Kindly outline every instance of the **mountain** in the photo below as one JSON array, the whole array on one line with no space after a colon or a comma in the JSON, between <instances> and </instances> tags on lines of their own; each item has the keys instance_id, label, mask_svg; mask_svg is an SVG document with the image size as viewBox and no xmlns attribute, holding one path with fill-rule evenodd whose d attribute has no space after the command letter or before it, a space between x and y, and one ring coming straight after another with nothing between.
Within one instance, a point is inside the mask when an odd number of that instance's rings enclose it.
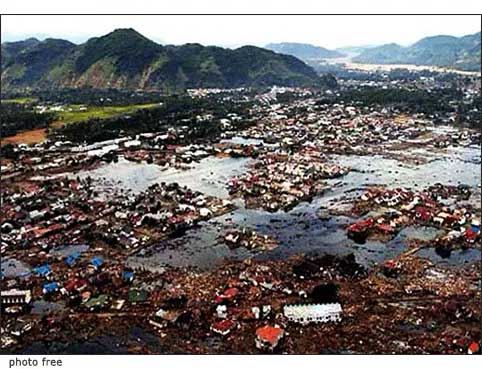
<instances>
[{"instance_id":1,"label":"mountain","mask_svg":"<svg viewBox=\"0 0 482 369\"><path fill-rule=\"evenodd\" d=\"M23 41L11 42L5 43L1 45L2 65L3 69L3 63L8 63L15 57L19 54L32 47L36 46L40 41L35 38L30 38Z\"/></svg>"},{"instance_id":2,"label":"mountain","mask_svg":"<svg viewBox=\"0 0 482 369\"><path fill-rule=\"evenodd\" d=\"M39 80L50 73L58 65L63 62L66 57L68 57L75 48L75 44L68 41L56 39L47 39L41 42L33 41L16 48L12 48L9 44L2 45L2 87L8 89L12 81L17 85L30 85L30 82ZM4 58L4 49L7 50L7 54Z\"/></svg>"},{"instance_id":3,"label":"mountain","mask_svg":"<svg viewBox=\"0 0 482 369\"><path fill-rule=\"evenodd\" d=\"M354 62L371 63L388 64L393 63L400 60L404 59L404 48L398 44L392 43L372 48L364 51L353 59Z\"/></svg>"},{"instance_id":4,"label":"mountain","mask_svg":"<svg viewBox=\"0 0 482 369\"><path fill-rule=\"evenodd\" d=\"M480 70L481 54L481 33L479 32L474 34L461 37L447 36L443 35L424 38L412 45L407 47L403 47L396 44L388 44L366 50L359 55L353 58L354 62L373 64L403 64L430 65L450 67L465 70Z\"/></svg>"},{"instance_id":5,"label":"mountain","mask_svg":"<svg viewBox=\"0 0 482 369\"><path fill-rule=\"evenodd\" d=\"M375 45L365 45L361 46L350 46L342 47L335 49L337 51L343 54L348 57L352 57L356 56L369 49L375 47Z\"/></svg>"},{"instance_id":6,"label":"mountain","mask_svg":"<svg viewBox=\"0 0 482 369\"><path fill-rule=\"evenodd\" d=\"M273 51L279 53L291 55L305 61L316 59L336 58L345 56L344 54L337 51L330 50L322 47L316 46L310 44L298 43L289 43L285 42L283 43L271 43L265 46L265 48Z\"/></svg>"},{"instance_id":7,"label":"mountain","mask_svg":"<svg viewBox=\"0 0 482 369\"><path fill-rule=\"evenodd\" d=\"M49 39L42 41L31 39L19 42L2 44L1 62L2 66L2 85L3 89L30 88L92 87L99 88L146 89L174 91L186 88L211 87L232 87L273 85L296 86L323 85L323 80L312 68L293 56L278 54L272 51L252 46L244 46L234 50L211 46L207 47L197 44L189 44L178 46L157 44L132 29L118 29L104 36L92 38L83 44L77 45L65 40Z\"/></svg>"}]
</instances>

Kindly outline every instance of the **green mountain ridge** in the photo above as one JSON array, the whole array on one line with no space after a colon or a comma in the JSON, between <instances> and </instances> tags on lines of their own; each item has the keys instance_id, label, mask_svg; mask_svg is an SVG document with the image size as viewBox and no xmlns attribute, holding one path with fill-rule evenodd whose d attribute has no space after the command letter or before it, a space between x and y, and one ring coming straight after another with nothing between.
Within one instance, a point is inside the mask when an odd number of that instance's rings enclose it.
<instances>
[{"instance_id":1,"label":"green mountain ridge","mask_svg":"<svg viewBox=\"0 0 482 369\"><path fill-rule=\"evenodd\" d=\"M104 36L92 38L79 46L68 41L53 39L42 41L31 39L18 42L2 44L1 52L2 74L2 85L3 89L83 87L162 90L175 91L186 88L260 86L268 85L303 86L323 85L324 81L312 68L293 56L280 54L253 46L244 46L234 50L196 44L186 44L181 46L167 45L159 45L132 29L118 29Z\"/></svg>"},{"instance_id":2,"label":"green mountain ridge","mask_svg":"<svg viewBox=\"0 0 482 369\"><path fill-rule=\"evenodd\" d=\"M363 52L359 55L353 58L353 62L372 64L401 64L430 65L446 67L451 67L463 70L480 71L481 55L481 49L480 32L474 34L458 37L442 35L423 38L411 46L405 47L395 44L388 44L368 49Z\"/></svg>"}]
</instances>

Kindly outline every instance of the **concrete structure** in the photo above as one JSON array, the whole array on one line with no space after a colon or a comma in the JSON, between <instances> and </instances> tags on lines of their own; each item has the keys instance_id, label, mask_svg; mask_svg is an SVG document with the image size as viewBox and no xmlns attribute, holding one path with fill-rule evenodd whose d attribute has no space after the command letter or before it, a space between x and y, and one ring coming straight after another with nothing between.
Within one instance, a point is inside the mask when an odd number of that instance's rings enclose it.
<instances>
[{"instance_id":1,"label":"concrete structure","mask_svg":"<svg viewBox=\"0 0 482 369\"><path fill-rule=\"evenodd\" d=\"M342 309L340 303L332 303L328 304L318 304L296 305L286 305L283 309L284 316L289 320L295 322L305 325L313 322L318 323L333 322L337 322L341 320Z\"/></svg>"},{"instance_id":2,"label":"concrete structure","mask_svg":"<svg viewBox=\"0 0 482 369\"><path fill-rule=\"evenodd\" d=\"M20 305L29 304L32 299L31 290L25 290L11 289L7 290L1 291L1 302L2 306L15 305Z\"/></svg>"}]
</instances>

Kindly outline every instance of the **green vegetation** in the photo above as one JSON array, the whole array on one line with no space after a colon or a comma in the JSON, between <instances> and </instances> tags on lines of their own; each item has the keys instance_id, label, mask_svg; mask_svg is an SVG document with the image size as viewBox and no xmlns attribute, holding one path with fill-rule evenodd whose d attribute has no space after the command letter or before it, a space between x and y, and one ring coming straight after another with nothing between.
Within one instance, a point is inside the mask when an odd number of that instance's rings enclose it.
<instances>
[{"instance_id":1,"label":"green vegetation","mask_svg":"<svg viewBox=\"0 0 482 369\"><path fill-rule=\"evenodd\" d=\"M2 103L0 113L0 119L2 123L2 137L12 136L13 135L20 131L29 130L40 128L47 128L50 123L55 119L55 115L50 113L45 113L41 114L31 110L31 107L27 105L16 103Z\"/></svg>"},{"instance_id":2,"label":"green vegetation","mask_svg":"<svg viewBox=\"0 0 482 369\"><path fill-rule=\"evenodd\" d=\"M155 91L137 91L113 89L68 88L58 88L60 89L38 90L34 90L29 93L14 93L2 91L2 101L21 99L34 99L40 105L44 105L48 106L55 105L75 105L98 106L116 106L137 105L153 103L159 102L162 97L160 93Z\"/></svg>"},{"instance_id":3,"label":"green vegetation","mask_svg":"<svg viewBox=\"0 0 482 369\"><path fill-rule=\"evenodd\" d=\"M72 124L68 124L51 132L52 137L62 137L70 141L82 143L92 143L117 138L123 135L134 135L146 132L166 132L168 128L179 129L183 130L182 140L179 136L175 142L193 142L207 138L217 137L222 132L221 128L220 119L225 117L229 113L234 113L244 117L249 116L249 103L235 103L218 98L192 99L188 97L178 97L173 96L164 98L163 105L155 108L138 110L129 115L125 114L103 119L91 119ZM214 118L199 123L196 118L197 115L210 115ZM250 123L246 120L236 122L240 127Z\"/></svg>"},{"instance_id":4,"label":"green vegetation","mask_svg":"<svg viewBox=\"0 0 482 369\"><path fill-rule=\"evenodd\" d=\"M58 127L67 124L76 123L93 119L99 120L131 114L139 110L159 107L161 98L159 93L141 93L115 90L105 91L84 89L80 90L74 89L72 90L36 91L30 95L10 94L4 94L1 99L2 105L1 113L2 125L2 137L12 136L21 131L27 131L40 128Z\"/></svg>"},{"instance_id":5,"label":"green vegetation","mask_svg":"<svg viewBox=\"0 0 482 369\"><path fill-rule=\"evenodd\" d=\"M269 50L251 46L240 47L234 50L196 44L188 44L180 46L162 46L144 37L132 29L119 29L101 37L93 38L81 45L76 45L67 41L50 39L43 41L2 44L2 87L4 91L31 89L57 89L61 87L106 89L111 88L135 90L139 89L164 91L168 93L179 92L187 88L211 87L224 88L277 85L292 86L317 86L324 87L323 82L312 68L293 56L277 54Z\"/></svg>"},{"instance_id":6,"label":"green vegetation","mask_svg":"<svg viewBox=\"0 0 482 369\"><path fill-rule=\"evenodd\" d=\"M90 39L83 47L83 51L76 61L75 66L76 71L81 73L86 71L94 64L103 59L107 59L114 60L115 67L118 71L123 72L130 76L141 73L145 66L153 62L158 56L162 49L162 47L151 41L132 29L118 29L105 36Z\"/></svg>"},{"instance_id":7,"label":"green vegetation","mask_svg":"<svg viewBox=\"0 0 482 369\"><path fill-rule=\"evenodd\" d=\"M1 56L2 74L2 90L4 91L11 86L35 87L44 88L48 86L57 87L63 81L59 80L49 80L48 77L53 69L58 69L60 66L68 64L77 46L69 41L56 39L47 39L41 42L24 43L22 47L14 47L13 49L9 43L2 44L2 50L8 50L7 54L4 58L3 51ZM69 75L68 71L63 75Z\"/></svg>"},{"instance_id":8,"label":"green vegetation","mask_svg":"<svg viewBox=\"0 0 482 369\"><path fill-rule=\"evenodd\" d=\"M34 103L38 101L38 98L34 97L16 97L18 98L1 99L1 103L4 104L29 104Z\"/></svg>"},{"instance_id":9,"label":"green vegetation","mask_svg":"<svg viewBox=\"0 0 482 369\"><path fill-rule=\"evenodd\" d=\"M146 109L158 107L160 103L150 103L148 104L120 106L106 106L102 107L96 106L91 106L87 107L82 105L68 105L63 107L64 110L57 112L58 120L66 124L74 123L84 121L91 119L104 119L122 115L129 114L141 109Z\"/></svg>"}]
</instances>

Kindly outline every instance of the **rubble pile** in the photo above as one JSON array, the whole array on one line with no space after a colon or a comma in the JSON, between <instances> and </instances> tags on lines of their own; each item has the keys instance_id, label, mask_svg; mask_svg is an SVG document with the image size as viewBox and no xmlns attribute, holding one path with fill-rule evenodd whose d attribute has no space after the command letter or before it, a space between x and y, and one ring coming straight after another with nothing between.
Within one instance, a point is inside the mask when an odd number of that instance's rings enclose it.
<instances>
[{"instance_id":1,"label":"rubble pile","mask_svg":"<svg viewBox=\"0 0 482 369\"><path fill-rule=\"evenodd\" d=\"M228 232L224 237L224 242L231 248L243 247L249 250L259 249L264 250L271 250L277 247L277 242L271 237L267 235L261 235L253 230L247 228L243 228L240 230L236 230Z\"/></svg>"},{"instance_id":2,"label":"rubble pile","mask_svg":"<svg viewBox=\"0 0 482 369\"><path fill-rule=\"evenodd\" d=\"M203 273L171 268L157 275L148 272L124 270L107 262L85 275L85 282L73 280L43 299L67 299L68 312L56 311L40 321L27 312L19 319L11 320L9 314L2 314L2 347L18 347L42 338L57 339L73 334L86 339L105 333L123 334L134 324L159 336L161 347L169 347L170 352L223 353L250 353L263 352L296 353L302 346L305 353L338 352L414 352L418 353L467 352L475 347L472 343L480 340L479 272L476 264L455 268L434 265L413 255L400 257L395 262L399 273L387 275L384 265L368 271L355 262L353 256L341 257L327 255L318 258L296 257L281 261L257 262L250 260L241 263L227 264ZM409 334L415 330L424 330L422 335ZM92 259L78 261L80 265L84 265ZM58 279L53 271L50 280Z\"/></svg>"},{"instance_id":3,"label":"rubble pile","mask_svg":"<svg viewBox=\"0 0 482 369\"><path fill-rule=\"evenodd\" d=\"M387 189L380 187L369 188L354 204L350 214L363 215L377 213L377 216L369 216L346 227L348 236L359 242L363 242L368 237L383 234L387 234L393 237L400 229L409 225L419 225L435 227L443 230L447 233L434 242L439 245L451 244L455 247L477 247L477 242L480 238L480 210L474 209L470 205L462 206L458 205L459 201L468 199L472 193L466 186L443 186L439 184L430 187L423 191L415 192L403 188ZM452 200L449 205L445 200Z\"/></svg>"}]
</instances>

